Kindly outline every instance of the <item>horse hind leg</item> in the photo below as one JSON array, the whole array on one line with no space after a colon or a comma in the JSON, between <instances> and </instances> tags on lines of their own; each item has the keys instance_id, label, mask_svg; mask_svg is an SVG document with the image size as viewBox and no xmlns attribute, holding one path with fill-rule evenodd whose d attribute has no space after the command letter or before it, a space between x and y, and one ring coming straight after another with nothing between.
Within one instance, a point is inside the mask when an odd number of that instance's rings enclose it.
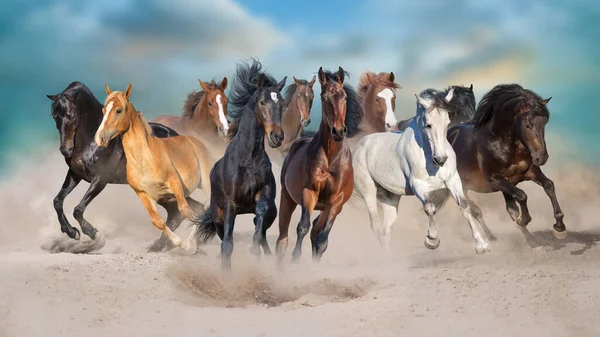
<instances>
[{"instance_id":1,"label":"horse hind leg","mask_svg":"<svg viewBox=\"0 0 600 337\"><path fill-rule=\"evenodd\" d=\"M276 253L279 263L281 263L285 254L288 244L288 238L289 226L293 212L296 210L297 205L290 196L285 187L286 186L282 186L281 192L279 212L279 236L277 240L276 247Z\"/></svg>"},{"instance_id":2,"label":"horse hind leg","mask_svg":"<svg viewBox=\"0 0 600 337\"><path fill-rule=\"evenodd\" d=\"M466 198L472 213L475 218L480 224L483 230L490 241L496 241L497 237L492 233L487 225L483 216L483 213L481 209L468 195L466 191L464 192L465 198Z\"/></svg>"},{"instance_id":3,"label":"horse hind leg","mask_svg":"<svg viewBox=\"0 0 600 337\"><path fill-rule=\"evenodd\" d=\"M171 241L175 246L181 246L181 239L167 227L165 222L162 218L158 213L156 207L155 201L150 198L147 194L143 192L139 192L138 196L142 202L148 213L151 219L152 224L164 233Z\"/></svg>"},{"instance_id":4,"label":"horse hind leg","mask_svg":"<svg viewBox=\"0 0 600 337\"><path fill-rule=\"evenodd\" d=\"M262 232L263 230L262 236L261 245L266 256L267 255L273 255L268 243L266 235L267 230L271 227L277 216L277 209L274 201L269 204L267 215L266 213L263 226Z\"/></svg>"},{"instance_id":5,"label":"horse hind leg","mask_svg":"<svg viewBox=\"0 0 600 337\"><path fill-rule=\"evenodd\" d=\"M174 231L178 228L184 219L177 207L176 203L168 203L164 204L160 204L167 212L167 219L166 223L167 227ZM157 252L165 250L171 250L175 247L164 232L163 232L159 238L151 244L148 248L148 252Z\"/></svg>"},{"instance_id":6,"label":"horse hind leg","mask_svg":"<svg viewBox=\"0 0 600 337\"><path fill-rule=\"evenodd\" d=\"M182 248L190 254L195 254L198 248L198 245L196 237L196 228L192 228L189 234L187 239L182 242ZM205 212L205 205L190 197L185 198L192 209L196 218ZM170 227L174 232L182 221L180 221L175 228Z\"/></svg>"},{"instance_id":7,"label":"horse hind leg","mask_svg":"<svg viewBox=\"0 0 600 337\"><path fill-rule=\"evenodd\" d=\"M381 246L385 248L385 242L383 224L379 213L379 209L377 201L377 196L378 188L368 172L364 172L362 168L356 168L354 169L355 175L354 183L355 190L363 200L367 209L369 216L371 230L378 240Z\"/></svg>"},{"instance_id":8,"label":"horse hind leg","mask_svg":"<svg viewBox=\"0 0 600 337\"><path fill-rule=\"evenodd\" d=\"M83 215L86 209L89 204L106 186L108 183L99 176L96 176L92 181L88 189L85 193L82 199L79 204L75 208L73 214L74 217L79 223L83 233L90 237L93 240L95 240L97 229L92 226L84 217Z\"/></svg>"}]
</instances>

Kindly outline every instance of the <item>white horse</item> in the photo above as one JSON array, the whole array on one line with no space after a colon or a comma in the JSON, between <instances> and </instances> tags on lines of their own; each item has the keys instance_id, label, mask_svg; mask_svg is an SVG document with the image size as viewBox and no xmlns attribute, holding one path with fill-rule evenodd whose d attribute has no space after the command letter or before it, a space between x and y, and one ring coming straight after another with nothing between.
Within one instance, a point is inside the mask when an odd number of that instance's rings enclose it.
<instances>
[{"instance_id":1,"label":"white horse","mask_svg":"<svg viewBox=\"0 0 600 337\"><path fill-rule=\"evenodd\" d=\"M402 195L416 195L423 204L425 212L429 219L429 227L425 240L425 246L430 249L437 249L440 243L434 217L436 212L448 198L448 194L452 195L470 225L475 245L475 252L479 254L489 251L488 239L479 222L473 217L461 183L456 164L456 155L446 138L447 128L450 121L446 106L453 98L453 88L444 96L443 92L427 89L417 95L417 107L416 116L405 131L401 133L390 132L370 134L362 138L353 155L353 165L355 177L354 193L364 201L369 213L372 230L384 248L389 249L391 228L397 218L399 201ZM383 221L380 217L378 208L382 209Z\"/></svg>"}]
</instances>

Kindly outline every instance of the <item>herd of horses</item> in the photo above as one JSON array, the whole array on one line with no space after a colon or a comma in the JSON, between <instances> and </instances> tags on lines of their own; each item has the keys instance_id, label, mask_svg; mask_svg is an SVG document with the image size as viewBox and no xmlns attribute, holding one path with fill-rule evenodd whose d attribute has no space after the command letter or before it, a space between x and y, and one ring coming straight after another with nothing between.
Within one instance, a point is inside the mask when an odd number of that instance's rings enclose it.
<instances>
[{"instance_id":1,"label":"herd of horses","mask_svg":"<svg viewBox=\"0 0 600 337\"><path fill-rule=\"evenodd\" d=\"M102 105L84 84L74 81L61 93L47 96L52 100L52 115L60 134L60 149L69 168L64 182L54 202L61 230L72 239L80 240L80 231L69 224L63 210L63 200L83 180L91 184L73 214L84 234L95 240L98 231L83 217L86 207L109 184L129 184L144 205L152 222L163 234L147 248L155 252L180 247L191 254L217 234L221 240L222 267L230 270L236 215L254 214L255 231L250 252L258 256L272 254L265 234L278 217L279 227L276 252L279 263L283 261L288 244L288 231L293 212L300 204L301 214L292 261L301 258L303 240L310 229L313 211L321 211L312 222L311 238L313 259L318 262L327 248L329 235L337 216L352 196L363 202L370 219L371 228L382 247L389 250L392 225L396 222L401 195L414 195L421 201L429 223L424 245L431 250L440 246L434 215L450 197L457 203L472 231L476 254L489 251L490 232L483 220L482 211L468 196L468 191L503 194L509 216L521 227L532 221L527 206L527 195L515 185L524 181L532 181L542 186L551 200L556 220L552 230L557 238L564 239L567 233L553 183L540 169L549 160L543 131L549 119L548 101L517 84L500 84L484 95L477 106L472 86L450 86L444 90L426 89L416 95L416 114L409 119L398 122L394 116L397 84L393 73L363 73L357 91L345 82L349 74L341 68L334 72L322 69L310 80L296 79L284 92L287 76L278 81L263 70L260 61L239 62L227 96L228 79L224 77L220 83L199 81L202 90L189 94L181 117L161 116L150 122L132 104L132 85L124 91L113 91L105 84L106 97ZM317 132L307 132L314 95L313 85L319 80L322 115ZM186 218L196 226L183 241L174 232ZM279 205L276 201L277 180L273 173L271 159L281 163ZM202 190L210 201L202 203L190 197L195 190ZM166 221L157 212L157 204L167 211Z\"/></svg>"}]
</instances>

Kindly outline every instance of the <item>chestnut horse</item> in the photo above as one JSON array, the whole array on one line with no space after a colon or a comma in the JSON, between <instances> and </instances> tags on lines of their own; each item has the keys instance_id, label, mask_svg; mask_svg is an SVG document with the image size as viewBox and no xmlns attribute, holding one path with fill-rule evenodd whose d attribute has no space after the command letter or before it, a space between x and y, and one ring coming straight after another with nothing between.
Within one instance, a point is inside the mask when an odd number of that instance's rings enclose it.
<instances>
[{"instance_id":1,"label":"chestnut horse","mask_svg":"<svg viewBox=\"0 0 600 337\"><path fill-rule=\"evenodd\" d=\"M228 80L225 76L222 81L218 84L213 80L208 83L198 80L200 86L204 90L191 92L184 104L182 116L160 116L154 119L150 124L159 123L167 126L175 130L182 135L194 136L200 140L211 150L211 154L216 158L220 157L224 150L225 144L224 140L228 134L229 128L229 124L227 118L228 100L224 92L227 87Z\"/></svg>"},{"instance_id":2,"label":"chestnut horse","mask_svg":"<svg viewBox=\"0 0 600 337\"><path fill-rule=\"evenodd\" d=\"M294 143L283 163L281 175L281 192L279 224L279 234L276 250L280 262L288 246L288 231L292 213L299 204L302 208L301 220L298 225L296 246L293 252L293 259L298 260L302 253L302 242L310 227L310 218L313 210L322 211L314 221L311 236L313 259L318 262L327 248L329 234L336 218L352 194L354 183L354 175L352 165L352 154L345 138L353 136L359 131L362 115L362 111L357 103L356 92L344 85L345 71L340 67L336 74L319 69L318 76L321 85L322 119L319 129L313 138L301 138Z\"/></svg>"},{"instance_id":3,"label":"chestnut horse","mask_svg":"<svg viewBox=\"0 0 600 337\"><path fill-rule=\"evenodd\" d=\"M231 257L233 249L233 233L236 216L240 214L255 214L254 220L255 228L251 253L260 256L262 247L266 255L272 254L266 239L266 232L277 216L277 210L275 202L276 184L270 160L265 150L264 138L266 133L270 147L275 148L281 146L284 136L281 126L281 117L284 103L280 92L285 85L286 76L278 83L271 76L264 73L260 62L254 59L251 65L246 63L238 64L230 95L230 115L233 119L229 135L230 141L222 158L218 160L210 173L212 189L209 211L204 214L196 233L201 242L205 242L217 234L222 240L221 246L222 268L231 269Z\"/></svg>"},{"instance_id":4,"label":"chestnut horse","mask_svg":"<svg viewBox=\"0 0 600 337\"><path fill-rule=\"evenodd\" d=\"M126 170L127 181L139 197L150 216L153 225L162 231L175 246L180 246L188 252L195 252L197 246L191 242L193 234L183 243L177 235L171 231L157 211L156 204L176 203L178 211L182 216L195 222L199 217L189 204L197 205L201 204L190 197L191 193L199 187L206 193L210 194L209 172L214 162L206 147L198 139L188 136L178 136L167 138L158 138L152 135L150 126L140 112L136 111L130 100L132 88L130 83L125 92L112 91L105 85L107 97L103 109L104 117L94 137L97 146L106 147L111 139L121 135L125 155L127 159Z\"/></svg>"},{"instance_id":5,"label":"chestnut horse","mask_svg":"<svg viewBox=\"0 0 600 337\"><path fill-rule=\"evenodd\" d=\"M312 107L314 96L313 86L316 80L314 75L311 81L293 78L294 82L284 90L284 107L282 119L282 127L284 134L284 139L281 146L275 150L285 157L293 143L300 137L304 127L308 126L311 122L310 113Z\"/></svg>"},{"instance_id":6,"label":"chestnut horse","mask_svg":"<svg viewBox=\"0 0 600 337\"><path fill-rule=\"evenodd\" d=\"M70 238L79 240L81 235L78 229L70 225L64 213L63 206L64 200L82 180L90 184L82 199L73 211L73 215L80 225L81 231L92 239L96 238L97 230L84 217L84 212L93 199L99 195L108 184L126 184L126 159L120 137L111 141L106 148L98 148L94 142L94 136L103 118L102 111L103 106L84 83L74 81L61 93L46 96L52 101L52 115L60 135L60 150L69 168L62 186L59 192L53 201L60 225L61 231L67 234ZM151 131L155 136L163 138L178 135L174 130L159 124L154 124ZM174 230L179 224L168 223ZM162 247L160 239L153 246ZM171 214L170 205L165 205L166 210Z\"/></svg>"},{"instance_id":7,"label":"chestnut horse","mask_svg":"<svg viewBox=\"0 0 600 337\"><path fill-rule=\"evenodd\" d=\"M540 167L546 163L548 156L544 135L549 116L547 105L551 98L544 99L537 94L517 84L497 85L481 99L473 121L458 125L448 130L448 139L456 152L459 172L465 192L470 190L481 193L503 192L507 210L511 218L519 225L525 227L531 220L527 205L527 196L524 191L515 186L521 182L530 180L542 186L552 202L556 222L552 228L556 238L565 239L567 232L563 220L563 214L556 198L554 184L542 171ZM481 210L471 201L476 217L482 218Z\"/></svg>"}]
</instances>

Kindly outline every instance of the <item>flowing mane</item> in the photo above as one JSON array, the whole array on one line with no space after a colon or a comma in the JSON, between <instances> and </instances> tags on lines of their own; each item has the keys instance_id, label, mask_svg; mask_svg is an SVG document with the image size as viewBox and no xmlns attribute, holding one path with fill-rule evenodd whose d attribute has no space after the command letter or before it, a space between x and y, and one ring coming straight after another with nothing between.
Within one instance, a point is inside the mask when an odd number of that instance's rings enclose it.
<instances>
[{"instance_id":1,"label":"flowing mane","mask_svg":"<svg viewBox=\"0 0 600 337\"><path fill-rule=\"evenodd\" d=\"M389 80L389 73L381 72L377 74L367 71L362 74L359 80L358 88L358 92L360 96L365 97L368 90L372 85L367 77L370 75L372 79L378 82L385 87L397 89L402 87L396 83Z\"/></svg>"},{"instance_id":2,"label":"flowing mane","mask_svg":"<svg viewBox=\"0 0 600 337\"><path fill-rule=\"evenodd\" d=\"M229 105L228 114L232 119L228 133L228 137L230 140L234 138L238 130L238 120L248 108L247 108L253 95L256 93L257 87L257 81L261 73L265 74L265 79L264 86L275 86L277 83L273 77L266 73L262 72L262 64L257 59L251 58L252 65L248 61L243 61L237 64L236 75L233 80L229 97Z\"/></svg>"},{"instance_id":3,"label":"flowing mane","mask_svg":"<svg viewBox=\"0 0 600 337\"><path fill-rule=\"evenodd\" d=\"M194 91L189 94L184 104L182 116L184 118L193 118L194 112L205 94L204 89L199 91ZM211 87L217 89L218 85L213 78L210 83L206 83Z\"/></svg>"},{"instance_id":4,"label":"flowing mane","mask_svg":"<svg viewBox=\"0 0 600 337\"><path fill-rule=\"evenodd\" d=\"M541 103L543 99L536 93L517 84L502 84L495 87L483 96L477 108L473 121L474 127L482 127L492 121L495 115L501 114L505 114L512 119L516 115L525 110L532 110L537 108L542 115L549 118L549 111L545 105Z\"/></svg>"},{"instance_id":5,"label":"flowing mane","mask_svg":"<svg viewBox=\"0 0 600 337\"><path fill-rule=\"evenodd\" d=\"M363 116L363 112L359 102L358 93L349 85L344 83L344 90L347 96L346 107L346 113L345 124L348 131L347 136L348 138L352 137L361 131L360 126ZM333 72L324 69L323 71L325 75L328 82L337 82L337 72ZM346 78L350 78L350 74L346 71L344 71Z\"/></svg>"}]
</instances>

